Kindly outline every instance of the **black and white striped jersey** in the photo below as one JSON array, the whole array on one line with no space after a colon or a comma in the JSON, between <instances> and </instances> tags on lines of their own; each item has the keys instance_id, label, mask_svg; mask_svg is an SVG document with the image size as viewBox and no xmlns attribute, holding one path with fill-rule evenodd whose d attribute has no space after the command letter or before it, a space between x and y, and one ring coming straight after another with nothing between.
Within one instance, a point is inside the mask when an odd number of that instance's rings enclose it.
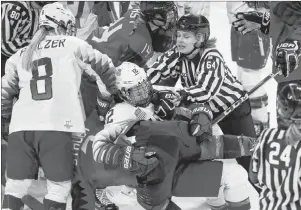
<instances>
[{"instance_id":1,"label":"black and white striped jersey","mask_svg":"<svg viewBox=\"0 0 301 210\"><path fill-rule=\"evenodd\" d=\"M286 130L282 130L273 128L264 130L259 138L259 142L254 151L251 163L250 179L262 189L259 199L260 210L301 210L301 140L296 146L289 145L284 141Z\"/></svg>"},{"instance_id":2,"label":"black and white striped jersey","mask_svg":"<svg viewBox=\"0 0 301 210\"><path fill-rule=\"evenodd\" d=\"M30 2L20 1L8 1L1 3L1 16L2 20L1 35L1 52L4 56L9 57L15 53L20 49L28 45L34 34L37 31L38 27L39 9L32 7Z\"/></svg>"},{"instance_id":3,"label":"black and white striped jersey","mask_svg":"<svg viewBox=\"0 0 301 210\"><path fill-rule=\"evenodd\" d=\"M169 86L174 86L179 77L181 79L181 83L187 95L187 100L193 102L208 103L214 113L222 112L241 97L244 93L241 83L235 78L226 65L224 59L217 49L211 48L206 49L200 54L196 55L193 59L189 60L178 52L177 47L175 47L160 56L154 64L146 69L147 74L152 84L162 84Z\"/></svg>"}]
</instances>

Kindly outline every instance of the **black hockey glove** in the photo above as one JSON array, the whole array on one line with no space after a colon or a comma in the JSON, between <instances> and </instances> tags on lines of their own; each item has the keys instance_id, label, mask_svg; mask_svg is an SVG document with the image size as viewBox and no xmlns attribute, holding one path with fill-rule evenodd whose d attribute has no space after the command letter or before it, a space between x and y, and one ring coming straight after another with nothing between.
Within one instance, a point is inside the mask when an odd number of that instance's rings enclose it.
<instances>
[{"instance_id":1,"label":"black hockey glove","mask_svg":"<svg viewBox=\"0 0 301 210\"><path fill-rule=\"evenodd\" d=\"M300 43L299 41L291 40L288 39L283 42L279 44L276 48L275 66L281 69L282 70L282 74L286 77L288 77L290 73L297 69L299 65L300 49Z\"/></svg>"},{"instance_id":2,"label":"black hockey glove","mask_svg":"<svg viewBox=\"0 0 301 210\"><path fill-rule=\"evenodd\" d=\"M171 91L167 90L162 90L164 91L159 91L154 94L153 97L152 102L154 105L154 110L155 114L159 116L161 119L166 120L170 120L173 118L175 110L175 102L176 102L178 98L176 94Z\"/></svg>"},{"instance_id":3,"label":"black hockey glove","mask_svg":"<svg viewBox=\"0 0 301 210\"><path fill-rule=\"evenodd\" d=\"M108 122L108 119L106 119L106 115L107 113L110 109L115 103L114 98L113 96L104 96L100 94L98 94L97 99L97 105L96 110L99 117L100 121L105 121L106 124L111 122Z\"/></svg>"},{"instance_id":4,"label":"black hockey glove","mask_svg":"<svg viewBox=\"0 0 301 210\"><path fill-rule=\"evenodd\" d=\"M200 137L200 141L209 140L211 139L212 135L212 123L213 115L211 109L203 104L193 104L188 108L192 111L192 115L191 120L189 124L189 131L190 135Z\"/></svg>"},{"instance_id":5,"label":"black hockey glove","mask_svg":"<svg viewBox=\"0 0 301 210\"><path fill-rule=\"evenodd\" d=\"M115 144L114 142L109 141L105 141L101 148L97 157L97 162L102 163L106 166L111 167L119 167L125 170L132 172L139 177L143 177L148 175L151 172L159 165L159 161L156 156L156 151L149 147L135 147L129 144L128 146L119 144Z\"/></svg>"},{"instance_id":6,"label":"black hockey glove","mask_svg":"<svg viewBox=\"0 0 301 210\"><path fill-rule=\"evenodd\" d=\"M236 17L238 20L233 22L232 24L235 28L238 31L242 34L245 34L254 30L260 29L261 32L265 34L269 34L270 22L270 14L267 12L263 13L255 11L250 11L252 12L238 13L237 12Z\"/></svg>"}]
</instances>

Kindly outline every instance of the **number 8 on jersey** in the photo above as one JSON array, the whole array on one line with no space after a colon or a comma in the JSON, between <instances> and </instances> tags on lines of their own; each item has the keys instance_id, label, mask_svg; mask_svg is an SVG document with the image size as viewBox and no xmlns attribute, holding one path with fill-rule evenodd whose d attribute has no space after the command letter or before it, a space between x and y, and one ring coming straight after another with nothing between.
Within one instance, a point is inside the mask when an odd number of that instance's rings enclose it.
<instances>
[{"instance_id":1,"label":"number 8 on jersey","mask_svg":"<svg viewBox=\"0 0 301 210\"><path fill-rule=\"evenodd\" d=\"M51 59L48 57L44 57L33 61L32 78L30 82L30 87L32 95L32 99L35 100L48 100L52 98L52 77L53 71Z\"/></svg>"}]
</instances>

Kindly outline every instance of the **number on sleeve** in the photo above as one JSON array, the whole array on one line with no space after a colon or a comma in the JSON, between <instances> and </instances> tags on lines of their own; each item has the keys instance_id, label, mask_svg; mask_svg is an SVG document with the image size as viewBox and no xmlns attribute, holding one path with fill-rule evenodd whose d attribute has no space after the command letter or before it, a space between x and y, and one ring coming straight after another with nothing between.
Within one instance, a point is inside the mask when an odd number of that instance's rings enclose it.
<instances>
[{"instance_id":1,"label":"number on sleeve","mask_svg":"<svg viewBox=\"0 0 301 210\"><path fill-rule=\"evenodd\" d=\"M106 116L105 123L106 124L113 123L113 121L112 117L114 113L114 109L110 109L107 114Z\"/></svg>"},{"instance_id":2,"label":"number on sleeve","mask_svg":"<svg viewBox=\"0 0 301 210\"><path fill-rule=\"evenodd\" d=\"M44 57L46 58L41 58L34 61L33 60L32 79L30 82L30 87L32 95L32 99L35 100L47 100L51 99L53 95L52 92L52 77L53 71L51 59L48 57Z\"/></svg>"},{"instance_id":3,"label":"number on sleeve","mask_svg":"<svg viewBox=\"0 0 301 210\"><path fill-rule=\"evenodd\" d=\"M210 56L206 59L205 63L205 67L207 71L212 71L216 70L218 66L217 63L219 58L217 57Z\"/></svg>"}]
</instances>

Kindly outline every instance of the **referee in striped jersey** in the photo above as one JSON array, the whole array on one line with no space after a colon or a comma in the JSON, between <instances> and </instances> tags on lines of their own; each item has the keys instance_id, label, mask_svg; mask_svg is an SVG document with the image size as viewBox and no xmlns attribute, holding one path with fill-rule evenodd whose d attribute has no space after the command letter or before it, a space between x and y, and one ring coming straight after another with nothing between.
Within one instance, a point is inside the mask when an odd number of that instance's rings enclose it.
<instances>
[{"instance_id":1,"label":"referee in striped jersey","mask_svg":"<svg viewBox=\"0 0 301 210\"><path fill-rule=\"evenodd\" d=\"M147 74L152 84L170 86L174 86L179 78L184 89L179 92L183 99L183 103L190 104L195 102L208 104L216 117L220 114L240 98L244 93L242 85L232 74L226 65L221 54L215 47L215 39L209 39L210 31L208 20L203 16L198 16L188 15L180 18L177 24L177 46L161 55L154 64L146 69ZM231 113L223 120L219 124L222 130L226 134L239 135L243 135L252 137L256 137L252 119L249 101L246 101Z\"/></svg>"},{"instance_id":2,"label":"referee in striped jersey","mask_svg":"<svg viewBox=\"0 0 301 210\"><path fill-rule=\"evenodd\" d=\"M39 12L43 6L50 2L44 1L2 1L1 4L1 16L2 20L1 37L1 76L3 76L5 72L4 72L6 60L12 55L19 49L28 45L31 39L38 28L38 24Z\"/></svg>"},{"instance_id":3,"label":"referee in striped jersey","mask_svg":"<svg viewBox=\"0 0 301 210\"><path fill-rule=\"evenodd\" d=\"M286 124L286 126L280 129L274 128L264 130L259 138L259 142L255 148L252 159L249 173L252 182L262 189L259 199L260 210L301 210L301 85L296 83L289 83L280 90L277 99L277 113Z\"/></svg>"}]
</instances>

